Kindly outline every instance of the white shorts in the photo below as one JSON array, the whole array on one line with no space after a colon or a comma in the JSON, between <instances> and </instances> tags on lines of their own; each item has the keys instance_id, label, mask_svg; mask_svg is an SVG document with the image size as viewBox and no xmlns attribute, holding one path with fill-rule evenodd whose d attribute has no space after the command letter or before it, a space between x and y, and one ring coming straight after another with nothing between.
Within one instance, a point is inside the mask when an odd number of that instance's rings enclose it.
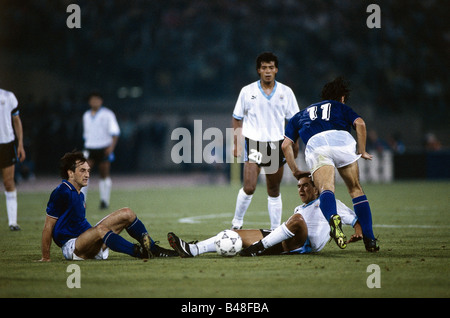
<instances>
[{"instance_id":1,"label":"white shorts","mask_svg":"<svg viewBox=\"0 0 450 318\"><path fill-rule=\"evenodd\" d=\"M338 168L346 166L358 160L362 156L356 154L356 142L352 135L346 131L334 130L329 130L317 134L310 138L306 146L305 153L305 159L311 174L321 167L329 165Z\"/></svg>"},{"instance_id":2,"label":"white shorts","mask_svg":"<svg viewBox=\"0 0 450 318\"><path fill-rule=\"evenodd\" d=\"M75 243L77 238L73 238L66 242L62 247L62 253L66 260L83 260L83 258L78 257L74 252L75 247ZM100 260L107 259L109 255L109 248L105 248L107 249L100 249L99 253L94 258Z\"/></svg>"}]
</instances>

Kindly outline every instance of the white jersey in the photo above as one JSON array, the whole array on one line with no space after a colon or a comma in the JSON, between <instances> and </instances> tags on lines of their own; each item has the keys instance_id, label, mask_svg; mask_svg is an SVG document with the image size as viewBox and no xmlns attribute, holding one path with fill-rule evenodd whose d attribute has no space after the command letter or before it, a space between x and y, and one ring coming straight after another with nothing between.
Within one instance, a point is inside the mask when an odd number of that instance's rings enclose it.
<instances>
[{"instance_id":1,"label":"white jersey","mask_svg":"<svg viewBox=\"0 0 450 318\"><path fill-rule=\"evenodd\" d=\"M15 116L19 114L18 107L18 101L13 93L2 89L0 89L0 144L4 144L12 142L15 138L14 131L12 123L12 117L10 116Z\"/></svg>"},{"instance_id":2,"label":"white jersey","mask_svg":"<svg viewBox=\"0 0 450 318\"><path fill-rule=\"evenodd\" d=\"M92 115L91 110L86 111L83 116L83 137L85 141L85 149L99 149L108 147L112 144L112 140L113 136L118 136L120 133L120 129L116 117L113 112L109 109L102 106L96 113L95 115Z\"/></svg>"},{"instance_id":3,"label":"white jersey","mask_svg":"<svg viewBox=\"0 0 450 318\"><path fill-rule=\"evenodd\" d=\"M288 120L296 114L299 110L296 98L291 88L283 84L276 81L271 95L266 95L261 86L260 80L259 80L242 88L235 106L232 116L238 120L243 120L243 125L242 132L243 136L256 141L266 142L271 141L278 141L284 139L284 134L285 120Z\"/></svg>"},{"instance_id":4,"label":"white jersey","mask_svg":"<svg viewBox=\"0 0 450 318\"><path fill-rule=\"evenodd\" d=\"M317 252L323 249L330 238L330 226L323 214L319 206L321 200L317 199L309 203L299 206L294 210L294 214L297 213L301 214L306 223L308 231L308 237L311 246L312 252ZM356 215L353 210L349 208L339 200L336 200L338 214L341 218L342 224L354 226L357 220Z\"/></svg>"}]
</instances>

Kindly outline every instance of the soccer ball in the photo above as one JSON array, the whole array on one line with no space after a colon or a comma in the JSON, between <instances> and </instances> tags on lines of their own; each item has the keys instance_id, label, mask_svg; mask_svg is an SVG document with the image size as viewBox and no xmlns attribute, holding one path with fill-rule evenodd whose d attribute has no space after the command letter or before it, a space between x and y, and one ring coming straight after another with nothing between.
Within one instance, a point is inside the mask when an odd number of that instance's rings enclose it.
<instances>
[{"instance_id":1,"label":"soccer ball","mask_svg":"<svg viewBox=\"0 0 450 318\"><path fill-rule=\"evenodd\" d=\"M238 233L234 231L230 230L225 230L217 234L215 241L215 245L218 255L226 257L231 257L235 255L241 251L242 247L242 240Z\"/></svg>"}]
</instances>

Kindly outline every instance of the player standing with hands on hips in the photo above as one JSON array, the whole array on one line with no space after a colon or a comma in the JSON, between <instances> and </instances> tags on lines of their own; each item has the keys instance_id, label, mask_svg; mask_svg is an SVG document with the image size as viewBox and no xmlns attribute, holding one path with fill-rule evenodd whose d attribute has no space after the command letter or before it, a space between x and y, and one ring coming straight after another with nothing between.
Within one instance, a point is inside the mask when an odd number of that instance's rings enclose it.
<instances>
[{"instance_id":1,"label":"player standing with hands on hips","mask_svg":"<svg viewBox=\"0 0 450 318\"><path fill-rule=\"evenodd\" d=\"M360 157L367 160L371 160L373 156L366 152L366 126L364 120L348 106L344 104L348 101L350 93L348 82L342 76L324 85L322 92L322 101L311 105L296 114L286 126L285 137L282 148L288 164L297 180L304 171L300 171L294 159L293 145L300 136L306 146L305 151L305 159L314 181L320 193L320 208L324 216L329 222L331 229L330 235L341 249L346 247L346 238L341 227L341 220L336 210L335 189L335 168L337 168L347 187L353 202L354 210L362 227L363 239L367 251L372 252L378 251L379 247L373 233L371 210L366 196L363 191L359 179L359 173L357 161ZM357 143L350 133L352 127L356 130Z\"/></svg>"},{"instance_id":2,"label":"player standing with hands on hips","mask_svg":"<svg viewBox=\"0 0 450 318\"><path fill-rule=\"evenodd\" d=\"M112 184L110 176L110 168L111 164L114 160L114 152L120 133L120 129L115 114L109 109L103 106L103 98L99 93L95 92L89 95L88 102L90 106L90 110L86 111L83 116L83 136L85 143L85 155L88 159L89 166L93 168L95 163L99 166L100 179L99 183L100 201L100 208L104 209L109 207ZM86 198L88 187L84 187L82 190Z\"/></svg>"},{"instance_id":3,"label":"player standing with hands on hips","mask_svg":"<svg viewBox=\"0 0 450 318\"><path fill-rule=\"evenodd\" d=\"M285 160L281 148L283 137L285 122L295 115L299 110L296 98L291 88L275 80L278 69L278 58L273 53L265 52L258 56L256 62L256 69L260 79L242 88L233 112L233 117L232 121L235 132L234 139L234 156L239 158L244 150L244 167L243 186L239 191L237 198L235 213L232 223L232 229L238 229L242 228L244 216L250 204L257 185L258 177L261 172L261 167L265 170L268 198L268 208L272 230L280 225L282 212L282 202L280 192L280 188ZM241 137L245 137L245 146L242 150Z\"/></svg>"},{"instance_id":4,"label":"player standing with hands on hips","mask_svg":"<svg viewBox=\"0 0 450 318\"><path fill-rule=\"evenodd\" d=\"M23 132L21 119L19 117L18 102L13 92L0 89L0 167L5 188L6 206L10 231L17 231L21 229L17 223L17 192L14 179L15 167L18 158L21 163L25 160L26 155L23 144ZM14 143L17 138L17 149Z\"/></svg>"}]
</instances>

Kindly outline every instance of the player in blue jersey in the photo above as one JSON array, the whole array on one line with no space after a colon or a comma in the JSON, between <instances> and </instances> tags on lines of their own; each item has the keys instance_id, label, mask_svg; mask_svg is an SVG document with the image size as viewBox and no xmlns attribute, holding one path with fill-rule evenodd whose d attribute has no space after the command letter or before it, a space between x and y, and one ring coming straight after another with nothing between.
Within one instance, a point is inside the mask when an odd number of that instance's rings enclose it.
<instances>
[{"instance_id":1,"label":"player in blue jersey","mask_svg":"<svg viewBox=\"0 0 450 318\"><path fill-rule=\"evenodd\" d=\"M335 168L337 168L347 187L353 202L355 212L361 224L364 243L367 251L378 251L379 247L373 233L371 212L368 200L362 189L359 179L359 173L357 161L360 157L367 160L371 160L373 156L366 152L366 126L364 120L348 106L343 103L348 101L350 90L347 82L341 76L326 84L322 91L322 101L311 105L296 114L287 124L282 148L288 164L295 178L306 172L299 169L294 158L293 146L296 141L300 137L306 146L305 151L305 159L315 183L320 192L320 207L331 228L331 235L340 248L346 248L346 237L342 230L340 218L336 211L335 188ZM357 143L350 133L352 128L356 129Z\"/></svg>"},{"instance_id":2,"label":"player in blue jersey","mask_svg":"<svg viewBox=\"0 0 450 318\"><path fill-rule=\"evenodd\" d=\"M151 238L143 223L139 220L134 212L128 208L122 208L108 215L92 227L86 218L85 200L81 188L87 185L90 174L90 167L86 159L81 152L72 152L64 155L61 159L61 174L63 181L51 194L47 207L47 214L42 235L42 261L50 261L50 248L52 240L62 249L63 256L68 260L97 259L107 259L109 252L108 248L114 251L127 254L134 257L146 259L156 257L179 256L171 250L159 247ZM132 238L137 240L140 244L134 244L126 240L119 235L124 228Z\"/></svg>"}]
</instances>

